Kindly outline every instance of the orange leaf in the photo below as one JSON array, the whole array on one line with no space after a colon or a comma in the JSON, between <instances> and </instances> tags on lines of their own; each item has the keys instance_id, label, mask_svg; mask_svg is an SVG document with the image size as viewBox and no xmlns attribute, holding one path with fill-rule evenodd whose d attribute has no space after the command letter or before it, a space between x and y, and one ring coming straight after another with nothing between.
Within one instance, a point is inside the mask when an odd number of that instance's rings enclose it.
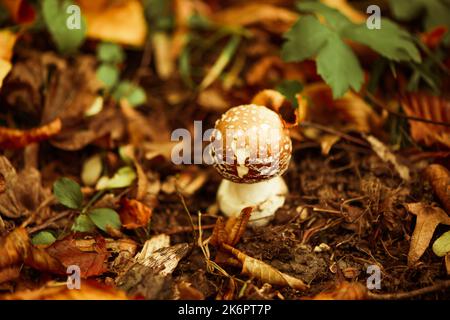
<instances>
[{"instance_id":1,"label":"orange leaf","mask_svg":"<svg viewBox=\"0 0 450 320\"><path fill-rule=\"evenodd\" d=\"M1 30L0 33L0 88L2 87L3 79L7 76L10 71L12 67L11 60L13 53L13 49L17 38L16 34L15 34L8 30Z\"/></svg>"},{"instance_id":2,"label":"orange leaf","mask_svg":"<svg viewBox=\"0 0 450 320\"><path fill-rule=\"evenodd\" d=\"M278 113L282 120L285 127L290 128L296 126L298 123L298 118L297 109L293 108L292 104L286 99L284 95L277 91L268 89L259 92L253 99L252 102L254 104L265 106L269 108Z\"/></svg>"},{"instance_id":3,"label":"orange leaf","mask_svg":"<svg viewBox=\"0 0 450 320\"><path fill-rule=\"evenodd\" d=\"M450 101L442 97L433 96L426 93L411 93L403 98L403 102L402 105L407 116L422 118L428 120L450 123ZM422 122L408 120L411 128L411 135L414 140L418 142L423 142L425 145L430 146L436 144L441 144L450 147L450 127Z\"/></svg>"},{"instance_id":4,"label":"orange leaf","mask_svg":"<svg viewBox=\"0 0 450 320\"><path fill-rule=\"evenodd\" d=\"M242 269L242 273L249 276L254 277L266 283L283 286L288 286L294 289L299 290L305 290L310 287L301 280L283 273L269 265L260 260L255 259L232 247L226 244L223 244L223 248L233 254L243 265Z\"/></svg>"},{"instance_id":5,"label":"orange leaf","mask_svg":"<svg viewBox=\"0 0 450 320\"><path fill-rule=\"evenodd\" d=\"M25 256L26 256L29 249L30 243L28 234L25 228L17 228L0 240L0 269L16 264L20 263Z\"/></svg>"},{"instance_id":6,"label":"orange leaf","mask_svg":"<svg viewBox=\"0 0 450 320\"><path fill-rule=\"evenodd\" d=\"M424 172L424 175L431 185L435 193L442 203L447 212L450 212L450 174L448 170L444 167L438 164L432 164L427 167Z\"/></svg>"},{"instance_id":7,"label":"orange leaf","mask_svg":"<svg viewBox=\"0 0 450 320\"><path fill-rule=\"evenodd\" d=\"M2 296L1 299L10 300L124 300L128 298L125 293L114 288L110 287L91 281L82 281L79 290L71 290L66 287L68 286L53 286L50 284L42 288L31 290L20 291L15 293Z\"/></svg>"},{"instance_id":8,"label":"orange leaf","mask_svg":"<svg viewBox=\"0 0 450 320\"><path fill-rule=\"evenodd\" d=\"M431 49L433 49L437 48L443 39L448 30L449 29L445 26L437 26L429 31L421 34L420 37L421 40L425 45Z\"/></svg>"},{"instance_id":9,"label":"orange leaf","mask_svg":"<svg viewBox=\"0 0 450 320\"><path fill-rule=\"evenodd\" d=\"M421 203L411 203L405 205L408 211L417 216L415 228L411 239L410 248L408 255L408 265L412 266L419 260L429 245L436 227L440 224L450 225L450 217L440 208Z\"/></svg>"},{"instance_id":10,"label":"orange leaf","mask_svg":"<svg viewBox=\"0 0 450 320\"><path fill-rule=\"evenodd\" d=\"M253 211L253 207L245 207L237 218L234 222L232 217L227 222L226 226L226 230L230 230L228 236L226 243L232 246L234 246L238 243L246 228L249 220ZM232 222L229 227L229 222Z\"/></svg>"},{"instance_id":11,"label":"orange leaf","mask_svg":"<svg viewBox=\"0 0 450 320\"><path fill-rule=\"evenodd\" d=\"M312 300L362 300L367 299L367 288L360 283L356 282L350 282L344 281L339 283L333 291L326 292L320 293L312 298Z\"/></svg>"},{"instance_id":12,"label":"orange leaf","mask_svg":"<svg viewBox=\"0 0 450 320\"><path fill-rule=\"evenodd\" d=\"M128 229L135 229L141 227L146 227L151 219L152 213L152 209L148 207L141 202L137 200L132 199L128 199L124 197L120 200L121 208L119 214L124 227Z\"/></svg>"},{"instance_id":13,"label":"orange leaf","mask_svg":"<svg viewBox=\"0 0 450 320\"><path fill-rule=\"evenodd\" d=\"M136 0L100 1L82 0L77 0L87 21L88 28L87 33L87 37L133 46L142 46L145 42L147 31L147 26L144 14L144 10L140 1Z\"/></svg>"},{"instance_id":14,"label":"orange leaf","mask_svg":"<svg viewBox=\"0 0 450 320\"><path fill-rule=\"evenodd\" d=\"M48 124L40 127L27 130L22 130L0 127L0 148L6 148L17 149L22 148L32 143L39 142L48 139L53 136L59 133L62 127L61 120L58 118Z\"/></svg>"}]
</instances>

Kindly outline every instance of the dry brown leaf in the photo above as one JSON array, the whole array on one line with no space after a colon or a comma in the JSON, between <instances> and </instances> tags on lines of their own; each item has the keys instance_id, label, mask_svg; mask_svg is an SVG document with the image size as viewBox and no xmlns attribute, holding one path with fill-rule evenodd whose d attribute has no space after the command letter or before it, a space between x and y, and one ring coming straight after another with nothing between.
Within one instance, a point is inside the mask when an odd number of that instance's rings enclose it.
<instances>
[{"instance_id":1,"label":"dry brown leaf","mask_svg":"<svg viewBox=\"0 0 450 320\"><path fill-rule=\"evenodd\" d=\"M152 213L152 208L150 208L139 201L134 199L128 199L123 197L120 202L121 207L119 212L121 221L123 225L126 229L135 229L141 227L146 227L151 219Z\"/></svg>"},{"instance_id":2,"label":"dry brown leaf","mask_svg":"<svg viewBox=\"0 0 450 320\"><path fill-rule=\"evenodd\" d=\"M305 120L324 125L338 130L342 132L375 133L379 131L383 124L383 120L378 114L374 112L373 108L369 105L356 93L349 91L341 98L334 100L332 94L331 88L323 82L318 82L305 87L301 96L309 100L308 104L299 105L306 110L301 110L301 114L306 114Z\"/></svg>"},{"instance_id":3,"label":"dry brown leaf","mask_svg":"<svg viewBox=\"0 0 450 320\"><path fill-rule=\"evenodd\" d=\"M437 226L440 224L450 225L450 218L441 208L421 203L412 203L408 204L404 204L409 212L417 216L415 228L411 239L410 248L408 255L408 265L411 266L415 264L420 258L428 247Z\"/></svg>"},{"instance_id":4,"label":"dry brown leaf","mask_svg":"<svg viewBox=\"0 0 450 320\"><path fill-rule=\"evenodd\" d=\"M339 283L333 291L326 292L320 293L312 298L312 300L363 300L368 299L367 294L367 288L360 283L356 282L350 282L344 281Z\"/></svg>"},{"instance_id":5,"label":"dry brown leaf","mask_svg":"<svg viewBox=\"0 0 450 320\"><path fill-rule=\"evenodd\" d=\"M181 282L177 284L178 295L177 299L182 300L204 300L205 298L204 294L191 285L192 284L185 281L181 281Z\"/></svg>"},{"instance_id":6,"label":"dry brown leaf","mask_svg":"<svg viewBox=\"0 0 450 320\"><path fill-rule=\"evenodd\" d=\"M226 244L223 244L223 248L234 255L242 264L242 274L257 278L263 282L275 285L288 286L294 289L299 290L305 290L310 287L301 280L283 273L269 265L260 260L255 259L232 247Z\"/></svg>"},{"instance_id":7,"label":"dry brown leaf","mask_svg":"<svg viewBox=\"0 0 450 320\"><path fill-rule=\"evenodd\" d=\"M76 245L76 241L71 235L61 240L57 241L47 248L46 252L59 261L66 267L72 265L76 265L80 267L81 275L82 278L103 274L107 269L105 264L109 254L106 249L106 244L105 239L100 236L96 237L96 240L93 252L89 252L81 251Z\"/></svg>"},{"instance_id":8,"label":"dry brown leaf","mask_svg":"<svg viewBox=\"0 0 450 320\"><path fill-rule=\"evenodd\" d=\"M41 176L39 171L30 167L26 168L19 173L16 173L16 171L7 158L2 156L0 159L0 173L5 179L5 191L0 194L0 211L2 215L11 218L18 218L28 216L32 213L36 213L36 217L42 218L48 216L50 212L48 206L42 206L43 202L51 198L51 194L50 190L42 187L41 180ZM29 192L31 188L34 192Z\"/></svg>"},{"instance_id":9,"label":"dry brown leaf","mask_svg":"<svg viewBox=\"0 0 450 320\"><path fill-rule=\"evenodd\" d=\"M93 281L82 281L79 290L69 290L66 285L53 286L50 282L45 287L34 290L21 291L11 294L4 295L0 297L1 299L10 300L126 300L127 296L124 292L111 287L109 287Z\"/></svg>"},{"instance_id":10,"label":"dry brown leaf","mask_svg":"<svg viewBox=\"0 0 450 320\"><path fill-rule=\"evenodd\" d=\"M210 244L216 247L220 247L223 243L227 241L228 237L228 236L225 230L225 223L224 218L220 216L216 221L212 234L209 241Z\"/></svg>"},{"instance_id":11,"label":"dry brown leaf","mask_svg":"<svg viewBox=\"0 0 450 320\"><path fill-rule=\"evenodd\" d=\"M410 181L411 178L409 168L406 166L400 163L396 156L391 152L387 146L373 136L370 135L365 138L371 145L374 152L385 162L391 163L401 178L406 181Z\"/></svg>"},{"instance_id":12,"label":"dry brown leaf","mask_svg":"<svg viewBox=\"0 0 450 320\"><path fill-rule=\"evenodd\" d=\"M260 91L252 100L252 104L262 105L267 107L278 113L282 120L285 127L290 128L298 125L298 117L297 108L293 108L292 104L279 92L275 90L265 89L267 90Z\"/></svg>"},{"instance_id":13,"label":"dry brown leaf","mask_svg":"<svg viewBox=\"0 0 450 320\"><path fill-rule=\"evenodd\" d=\"M231 218L227 221L225 228L228 232L229 229L226 245L227 244L231 246L235 246L239 241L241 237L245 231L249 220L250 220L251 215L254 208L252 207L243 208L239 216L235 220Z\"/></svg>"},{"instance_id":14,"label":"dry brown leaf","mask_svg":"<svg viewBox=\"0 0 450 320\"><path fill-rule=\"evenodd\" d=\"M17 279L20 275L20 267L11 267L0 270L0 284Z\"/></svg>"},{"instance_id":15,"label":"dry brown leaf","mask_svg":"<svg viewBox=\"0 0 450 320\"><path fill-rule=\"evenodd\" d=\"M58 118L45 125L40 127L27 130L22 130L0 127L0 148L6 148L17 149L22 148L32 143L43 141L48 139L56 135L60 132L62 127L61 120Z\"/></svg>"},{"instance_id":16,"label":"dry brown leaf","mask_svg":"<svg viewBox=\"0 0 450 320\"><path fill-rule=\"evenodd\" d=\"M433 96L422 91L421 93L412 93L404 97L402 104L406 115L445 123L450 123L450 101L443 97ZM450 128L446 126L437 125L423 122L410 120L409 122L411 129L411 135L414 140L429 146L436 144L444 145L450 148Z\"/></svg>"},{"instance_id":17,"label":"dry brown leaf","mask_svg":"<svg viewBox=\"0 0 450 320\"><path fill-rule=\"evenodd\" d=\"M219 11L212 16L212 20L219 24L237 26L243 26L243 27L255 24L263 24L270 32L279 33L283 33L287 31L298 18L298 14L292 11L283 8L268 4L260 3L246 3L244 4L235 6Z\"/></svg>"},{"instance_id":18,"label":"dry brown leaf","mask_svg":"<svg viewBox=\"0 0 450 320\"><path fill-rule=\"evenodd\" d=\"M147 31L147 26L144 14L144 10L141 2L137 0L101 1L93 1L99 3L93 4L92 0L77 0L87 21L88 28L87 33L88 37L105 41L135 46L142 46L145 42Z\"/></svg>"},{"instance_id":19,"label":"dry brown leaf","mask_svg":"<svg viewBox=\"0 0 450 320\"><path fill-rule=\"evenodd\" d=\"M435 193L440 200L444 207L447 212L450 212L450 173L446 168L441 165L437 164L430 164L424 171L424 175L431 185Z\"/></svg>"},{"instance_id":20,"label":"dry brown leaf","mask_svg":"<svg viewBox=\"0 0 450 320\"><path fill-rule=\"evenodd\" d=\"M29 251L30 243L29 237L27 231L23 228L18 227L10 233L4 237L0 239L0 269L14 265L19 263L23 261Z\"/></svg>"}]
</instances>

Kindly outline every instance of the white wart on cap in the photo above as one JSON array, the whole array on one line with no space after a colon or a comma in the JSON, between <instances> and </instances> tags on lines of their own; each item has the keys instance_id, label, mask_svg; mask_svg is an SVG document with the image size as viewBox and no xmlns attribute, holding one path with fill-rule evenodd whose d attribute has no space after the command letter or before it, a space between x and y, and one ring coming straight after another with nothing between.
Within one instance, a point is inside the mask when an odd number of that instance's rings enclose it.
<instances>
[{"instance_id":1,"label":"white wart on cap","mask_svg":"<svg viewBox=\"0 0 450 320\"><path fill-rule=\"evenodd\" d=\"M224 178L235 183L255 183L271 179L282 174L286 171L291 157L292 145L288 130L285 127L279 115L265 106L252 104L243 105L229 109L215 124L215 130L211 138L212 144L211 152L215 162L215 168Z\"/></svg>"}]
</instances>

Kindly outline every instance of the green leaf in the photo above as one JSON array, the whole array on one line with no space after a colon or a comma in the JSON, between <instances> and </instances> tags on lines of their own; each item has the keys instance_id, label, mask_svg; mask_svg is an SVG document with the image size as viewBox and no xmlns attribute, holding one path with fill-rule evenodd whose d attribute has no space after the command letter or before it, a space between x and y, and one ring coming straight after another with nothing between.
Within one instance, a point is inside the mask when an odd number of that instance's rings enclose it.
<instances>
[{"instance_id":1,"label":"green leaf","mask_svg":"<svg viewBox=\"0 0 450 320\"><path fill-rule=\"evenodd\" d=\"M119 70L117 66L109 64L110 63L102 63L99 67L96 72L97 77L104 85L106 89L110 89L114 87L117 83L119 79Z\"/></svg>"},{"instance_id":2,"label":"green leaf","mask_svg":"<svg viewBox=\"0 0 450 320\"><path fill-rule=\"evenodd\" d=\"M118 188L122 188L130 186L132 182L136 179L136 173L132 167L127 166L121 168L116 172L112 178L109 178L105 176L100 179L97 184L96 187L97 190L101 190Z\"/></svg>"},{"instance_id":3,"label":"green leaf","mask_svg":"<svg viewBox=\"0 0 450 320\"><path fill-rule=\"evenodd\" d=\"M280 92L282 94L292 103L294 107L298 107L298 102L296 96L303 88L302 84L299 82L295 80L286 80L282 82L276 87L276 90Z\"/></svg>"},{"instance_id":4,"label":"green leaf","mask_svg":"<svg viewBox=\"0 0 450 320\"><path fill-rule=\"evenodd\" d=\"M77 209L81 208L83 201L83 195L80 186L74 181L68 178L60 178L54 183L53 187L53 191L54 195L59 202L65 206L72 209Z\"/></svg>"},{"instance_id":5,"label":"green leaf","mask_svg":"<svg viewBox=\"0 0 450 320\"><path fill-rule=\"evenodd\" d=\"M95 231L96 227L92 220L86 215L84 214L80 214L75 220L73 225L72 226L72 231L79 232L91 232Z\"/></svg>"},{"instance_id":6,"label":"green leaf","mask_svg":"<svg viewBox=\"0 0 450 320\"><path fill-rule=\"evenodd\" d=\"M317 71L318 73L332 89L334 99L338 98L344 95L347 90L351 87L357 92L360 88L364 79L364 75L362 69L356 56L348 45L347 45L340 39L338 35L334 34L328 38L325 46L322 48L317 56Z\"/></svg>"},{"instance_id":7,"label":"green leaf","mask_svg":"<svg viewBox=\"0 0 450 320\"><path fill-rule=\"evenodd\" d=\"M71 19L72 14L67 13L67 8L75 3L69 0L43 0L42 5L42 12L45 23L50 33L60 52L65 53L73 53L84 42L87 28L85 18L80 15L80 29L69 29L68 24L68 20Z\"/></svg>"},{"instance_id":8,"label":"green leaf","mask_svg":"<svg viewBox=\"0 0 450 320\"><path fill-rule=\"evenodd\" d=\"M399 27L388 19L381 19L381 29L368 29L365 24L355 25L351 25L341 31L341 36L344 38L367 45L375 51L387 58L394 61L405 61L412 60L416 62L420 62L421 58L420 54L413 41L409 33Z\"/></svg>"},{"instance_id":9,"label":"green leaf","mask_svg":"<svg viewBox=\"0 0 450 320\"><path fill-rule=\"evenodd\" d=\"M133 107L138 106L146 102L147 97L145 91L141 87L134 84L128 81L122 81L115 90L112 97L118 101L123 98L127 100L129 104Z\"/></svg>"},{"instance_id":10,"label":"green leaf","mask_svg":"<svg viewBox=\"0 0 450 320\"><path fill-rule=\"evenodd\" d=\"M293 25L291 29L284 34L284 37L288 40L283 44L281 55L284 60L288 62L297 61L302 61L308 58L314 57L325 44L327 39L332 33L328 28L323 25L313 16L307 16L301 18Z\"/></svg>"},{"instance_id":11,"label":"green leaf","mask_svg":"<svg viewBox=\"0 0 450 320\"><path fill-rule=\"evenodd\" d=\"M112 43L100 43L97 47L97 56L100 61L109 63L114 64L118 64L123 62L124 58L124 53L122 47L116 44Z\"/></svg>"},{"instance_id":12,"label":"green leaf","mask_svg":"<svg viewBox=\"0 0 450 320\"><path fill-rule=\"evenodd\" d=\"M103 168L102 160L100 154L96 154L85 161L82 168L81 177L82 180L85 185L90 186L94 185L100 177L102 172Z\"/></svg>"},{"instance_id":13,"label":"green leaf","mask_svg":"<svg viewBox=\"0 0 450 320\"><path fill-rule=\"evenodd\" d=\"M328 6L320 2L310 1L308 2L302 2L297 5L298 9L301 11L312 13L315 13L324 17L329 26L338 32L352 23L349 19L336 9Z\"/></svg>"},{"instance_id":14,"label":"green leaf","mask_svg":"<svg viewBox=\"0 0 450 320\"><path fill-rule=\"evenodd\" d=\"M108 208L98 208L93 210L89 212L89 217L96 226L100 229L106 232L108 231L108 227L115 229L120 229L122 224L121 223L120 218L117 212L112 209Z\"/></svg>"},{"instance_id":15,"label":"green leaf","mask_svg":"<svg viewBox=\"0 0 450 320\"><path fill-rule=\"evenodd\" d=\"M51 232L47 231L42 231L32 237L31 241L33 245L50 245L56 241L56 239L54 235Z\"/></svg>"},{"instance_id":16,"label":"green leaf","mask_svg":"<svg viewBox=\"0 0 450 320\"><path fill-rule=\"evenodd\" d=\"M449 251L450 253L450 231L447 231L437 239L434 243L432 247L433 252L438 256L441 257L445 256Z\"/></svg>"}]
</instances>

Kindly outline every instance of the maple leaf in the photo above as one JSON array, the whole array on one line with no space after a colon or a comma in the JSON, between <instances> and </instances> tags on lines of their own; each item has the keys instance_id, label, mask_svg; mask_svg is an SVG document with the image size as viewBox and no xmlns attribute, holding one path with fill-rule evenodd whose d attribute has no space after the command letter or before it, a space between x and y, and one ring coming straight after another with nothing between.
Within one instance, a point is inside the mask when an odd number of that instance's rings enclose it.
<instances>
[{"instance_id":1,"label":"maple leaf","mask_svg":"<svg viewBox=\"0 0 450 320\"><path fill-rule=\"evenodd\" d=\"M441 208L421 203L411 203L405 205L409 212L417 216L415 228L411 239L410 248L408 255L408 265L411 266L415 264L420 258L428 247L435 230L439 224L443 224L450 225L450 218Z\"/></svg>"}]
</instances>

